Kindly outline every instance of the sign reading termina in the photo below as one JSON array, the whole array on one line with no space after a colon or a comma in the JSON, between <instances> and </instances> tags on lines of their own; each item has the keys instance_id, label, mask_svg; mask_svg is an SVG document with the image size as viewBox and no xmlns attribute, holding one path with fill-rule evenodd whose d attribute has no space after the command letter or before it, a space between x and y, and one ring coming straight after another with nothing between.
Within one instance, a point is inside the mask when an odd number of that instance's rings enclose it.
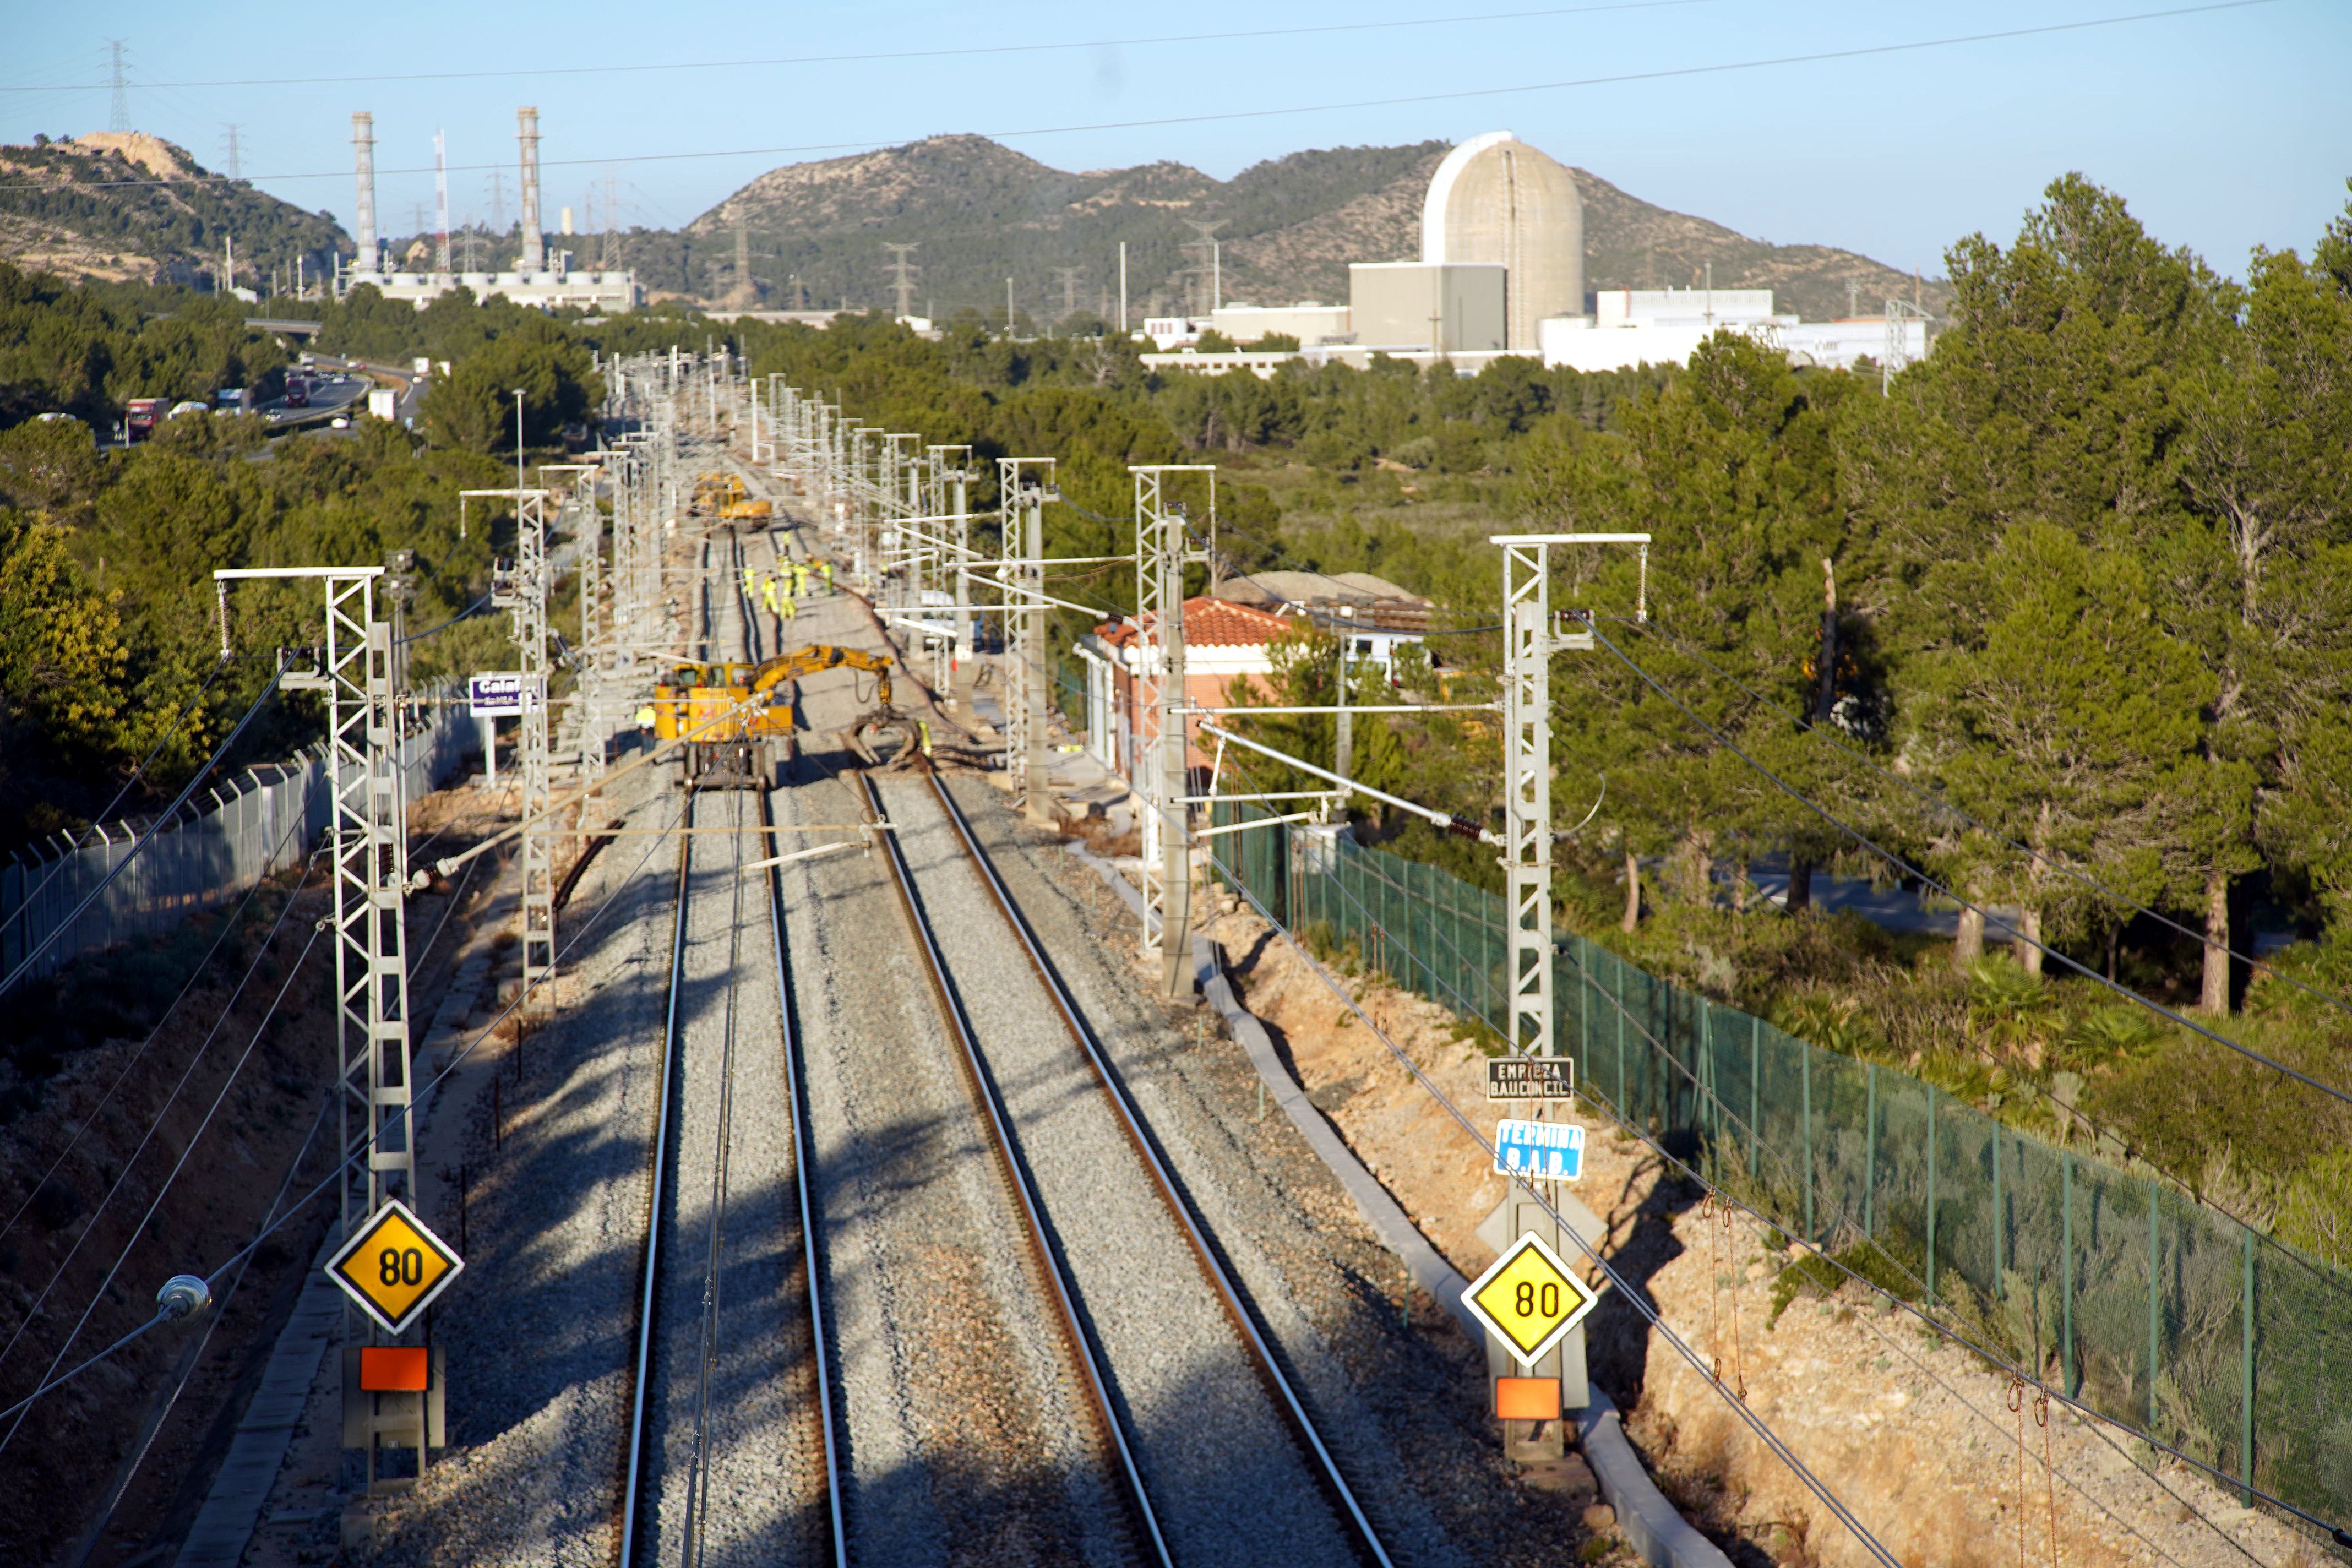
<instances>
[{"instance_id":1,"label":"sign reading termina","mask_svg":"<svg viewBox=\"0 0 2352 1568\"><path fill-rule=\"evenodd\" d=\"M1486 1096L1489 1100L1570 1099L1575 1095L1572 1059L1564 1058L1507 1057L1486 1061Z\"/></svg>"},{"instance_id":2,"label":"sign reading termina","mask_svg":"<svg viewBox=\"0 0 2352 1568\"><path fill-rule=\"evenodd\" d=\"M529 682L520 672L477 672L468 679L469 712L474 719L516 717L541 706L541 693L535 682Z\"/></svg>"}]
</instances>

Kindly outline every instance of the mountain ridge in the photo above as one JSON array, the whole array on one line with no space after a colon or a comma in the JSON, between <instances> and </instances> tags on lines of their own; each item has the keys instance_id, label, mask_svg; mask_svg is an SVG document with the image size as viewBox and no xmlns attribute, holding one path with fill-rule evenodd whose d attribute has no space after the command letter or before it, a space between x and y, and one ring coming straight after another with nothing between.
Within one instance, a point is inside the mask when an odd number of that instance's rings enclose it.
<instances>
[{"instance_id":1,"label":"mountain ridge","mask_svg":"<svg viewBox=\"0 0 2352 1568\"><path fill-rule=\"evenodd\" d=\"M916 313L942 314L968 306L1002 317L1004 277L1014 279L1016 307L1037 320L1058 320L1066 305L1098 310L1115 296L1117 242L1128 241L1131 315L1171 313L1207 292L1184 219L1217 222L1223 299L1266 304L1347 299L1347 263L1417 256L1422 197L1449 142L1304 150L1257 163L1224 182L1171 160L1113 170L1063 171L984 137L960 133L766 171L672 234L635 231L621 245L648 287L712 302L749 303L733 279L736 222L741 219L761 305L866 308L888 302L883 241L915 243L922 277L910 301ZM1710 264L1716 288L1773 288L1780 309L1821 320L1916 292L1931 310L1947 302L1946 289L1840 247L1774 244L1643 200L1589 170L1570 169L1585 202L1588 289L1685 287L1705 282ZM1081 279L1065 286L1054 277L1056 267L1077 267Z\"/></svg>"},{"instance_id":2,"label":"mountain ridge","mask_svg":"<svg viewBox=\"0 0 2352 1568\"><path fill-rule=\"evenodd\" d=\"M1175 313L1210 296L1268 305L1348 299L1348 263L1417 256L1422 197L1448 142L1304 149L1255 164L1223 181L1174 160L1071 173L975 133L944 136L766 170L680 228L563 237L583 267L633 267L651 296L733 308L872 308L893 303L884 241L914 244L913 312L941 316L973 308L1001 321L1009 277L1016 310L1033 322L1059 321L1073 310L1116 311L1119 242L1126 241L1130 318ZM297 254L314 270L352 246L331 216L305 212L240 182L221 182L182 148L143 133L97 133L68 141L0 147L0 258L70 279L195 283L217 274L222 235L235 237L241 281L291 281ZM1716 288L1771 287L1781 310L1821 320L1913 291L1939 314L1949 290L1833 245L1776 245L1643 201L1589 170L1570 169L1584 199L1588 289L1693 286L1712 276ZM1188 220L1218 226L1215 282ZM410 235L389 240L394 258L428 255ZM740 218L751 289L734 277Z\"/></svg>"}]
</instances>

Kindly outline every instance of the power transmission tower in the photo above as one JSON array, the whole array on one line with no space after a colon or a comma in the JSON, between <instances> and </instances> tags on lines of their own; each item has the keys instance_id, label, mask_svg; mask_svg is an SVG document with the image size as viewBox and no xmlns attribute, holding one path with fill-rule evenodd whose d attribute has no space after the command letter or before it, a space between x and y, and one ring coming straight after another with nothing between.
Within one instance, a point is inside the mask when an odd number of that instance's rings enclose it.
<instances>
[{"instance_id":1,"label":"power transmission tower","mask_svg":"<svg viewBox=\"0 0 2352 1568\"><path fill-rule=\"evenodd\" d=\"M604 225L602 261L602 270L616 270L620 265L619 246L620 211L617 197L617 174L608 164L604 178Z\"/></svg>"},{"instance_id":2,"label":"power transmission tower","mask_svg":"<svg viewBox=\"0 0 2352 1568\"><path fill-rule=\"evenodd\" d=\"M1214 513L1214 465L1160 465L1130 468L1135 477L1137 627L1139 634L1132 713L1139 731L1150 714L1153 726L1139 769L1145 805L1141 857L1146 906L1142 937L1144 956L1160 958L1165 989L1171 996L1190 994L1192 971L1189 947L1188 731L1183 605L1184 567L1206 560L1206 552L1188 545L1185 510L1165 496L1166 475L1197 471L1209 475L1211 514Z\"/></svg>"},{"instance_id":3,"label":"power transmission tower","mask_svg":"<svg viewBox=\"0 0 2352 1568\"><path fill-rule=\"evenodd\" d=\"M747 220L740 205L734 220L734 249L732 300L740 309L751 309L757 304L756 286L751 276Z\"/></svg>"},{"instance_id":4,"label":"power transmission tower","mask_svg":"<svg viewBox=\"0 0 2352 1568\"><path fill-rule=\"evenodd\" d=\"M512 489L461 490L461 496L513 499L517 509L517 556L509 568L493 570L491 605L513 613L512 640L519 650L523 705L516 752L522 778L520 813L527 826L521 836L521 977L528 1009L552 1009L555 972L552 857L553 823L545 816L551 796L549 779L548 648L546 525L548 489L518 488Z\"/></svg>"},{"instance_id":5,"label":"power transmission tower","mask_svg":"<svg viewBox=\"0 0 2352 1568\"><path fill-rule=\"evenodd\" d=\"M232 180L241 178L241 132L245 126L237 122L225 122L223 128L223 138L226 172Z\"/></svg>"},{"instance_id":6,"label":"power transmission tower","mask_svg":"<svg viewBox=\"0 0 2352 1568\"><path fill-rule=\"evenodd\" d=\"M1066 321L1076 311L1076 285L1084 269L1075 267L1058 267L1050 269L1061 279L1063 297L1063 320Z\"/></svg>"},{"instance_id":7,"label":"power transmission tower","mask_svg":"<svg viewBox=\"0 0 2352 1568\"><path fill-rule=\"evenodd\" d=\"M124 68L124 52L128 39L111 38L107 40L110 59L110 87L111 90L110 129L117 132L129 132L131 127Z\"/></svg>"},{"instance_id":8,"label":"power transmission tower","mask_svg":"<svg viewBox=\"0 0 2352 1568\"><path fill-rule=\"evenodd\" d=\"M1915 303L1890 297L1886 301L1885 322L1885 352L1882 363L1882 396L1890 395L1892 380L1914 362L1916 357L1911 352L1907 323L1913 320L1923 323L1923 340L1925 333L1924 323L1929 319L1927 313Z\"/></svg>"},{"instance_id":9,"label":"power transmission tower","mask_svg":"<svg viewBox=\"0 0 2352 1568\"><path fill-rule=\"evenodd\" d=\"M1001 505L1000 579L1012 590L1003 595L1003 706L1008 722L1005 753L1011 806L1035 819L1045 819L1047 782L1043 756L1045 704L1042 507L1055 481L1055 458L998 458ZM1022 481L1023 468L1044 468L1043 483Z\"/></svg>"},{"instance_id":10,"label":"power transmission tower","mask_svg":"<svg viewBox=\"0 0 2352 1568\"><path fill-rule=\"evenodd\" d=\"M504 234L507 223L504 204L503 171L493 169L488 175L489 194L489 232L494 238Z\"/></svg>"},{"instance_id":11,"label":"power transmission tower","mask_svg":"<svg viewBox=\"0 0 2352 1568\"><path fill-rule=\"evenodd\" d=\"M315 668L288 673L280 687L322 692L326 700L336 973L335 987L342 1149L359 1156L338 1175L345 1237L352 1237L393 1197L415 1202L412 1068L403 896L407 881L404 773L399 763L401 689L395 628L375 617L383 567L262 567L215 571L222 592L237 580L294 578L321 582L325 595L325 642ZM379 1412L377 1396L347 1387L344 1432L367 1450L365 1479L368 1494L379 1491L378 1438L394 1436L415 1443L421 1468L425 1445L421 1404ZM347 1325L346 1344L388 1342L388 1338L363 1325ZM394 603L406 591L404 583L387 598Z\"/></svg>"},{"instance_id":12,"label":"power transmission tower","mask_svg":"<svg viewBox=\"0 0 2352 1568\"><path fill-rule=\"evenodd\" d=\"M883 247L893 258L887 264L893 275L892 286L897 299L897 315L902 318L911 314L911 301L915 280L922 269L908 259L919 247L917 243L883 242Z\"/></svg>"},{"instance_id":13,"label":"power transmission tower","mask_svg":"<svg viewBox=\"0 0 2352 1568\"><path fill-rule=\"evenodd\" d=\"M1203 220L1188 218L1183 220L1185 226L1194 231L1196 238L1180 247L1185 252L1195 257L1195 264L1186 270L1191 279L1191 313L1202 316L1214 309L1213 296L1219 286L1219 247L1214 237L1216 231L1224 226L1227 220Z\"/></svg>"}]
</instances>

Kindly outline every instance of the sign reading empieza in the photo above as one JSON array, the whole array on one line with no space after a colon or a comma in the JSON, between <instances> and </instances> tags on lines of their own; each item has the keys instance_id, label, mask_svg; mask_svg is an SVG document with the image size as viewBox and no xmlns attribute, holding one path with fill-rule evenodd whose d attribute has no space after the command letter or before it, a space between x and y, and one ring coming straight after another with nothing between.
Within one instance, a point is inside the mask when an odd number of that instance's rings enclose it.
<instances>
[{"instance_id":1,"label":"sign reading empieza","mask_svg":"<svg viewBox=\"0 0 2352 1568\"><path fill-rule=\"evenodd\" d=\"M520 672L477 672L468 679L469 714L476 718L516 717L541 706L541 690Z\"/></svg>"},{"instance_id":2,"label":"sign reading empieza","mask_svg":"<svg viewBox=\"0 0 2352 1568\"><path fill-rule=\"evenodd\" d=\"M1572 1059L1565 1058L1506 1057L1486 1061L1486 1096L1489 1100L1570 1099L1575 1095Z\"/></svg>"},{"instance_id":3,"label":"sign reading empieza","mask_svg":"<svg viewBox=\"0 0 2352 1568\"><path fill-rule=\"evenodd\" d=\"M461 1258L397 1200L392 1200L373 1214L329 1261L326 1272L357 1304L387 1331L398 1334L415 1321L464 1267Z\"/></svg>"}]
</instances>

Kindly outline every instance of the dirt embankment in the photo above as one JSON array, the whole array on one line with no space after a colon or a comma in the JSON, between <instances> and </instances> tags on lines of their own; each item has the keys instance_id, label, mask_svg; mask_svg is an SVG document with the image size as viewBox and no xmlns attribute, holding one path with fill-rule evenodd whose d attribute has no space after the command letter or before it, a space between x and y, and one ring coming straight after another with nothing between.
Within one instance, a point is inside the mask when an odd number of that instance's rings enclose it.
<instances>
[{"instance_id":1,"label":"dirt embankment","mask_svg":"<svg viewBox=\"0 0 2352 1568\"><path fill-rule=\"evenodd\" d=\"M0 1407L30 1394L54 1362L68 1370L152 1318L155 1289L176 1272L211 1273L325 1176L340 1131L330 1096L336 1073L332 934L316 928L332 902L323 876L261 889L177 1005L163 1012L236 904L142 946L88 958L65 973L61 1016L106 1004L121 1037L58 1052L54 1069L16 1084L0 1148ZM215 1281L215 1310L189 1324L160 1328L38 1402L16 1431L0 1420L0 1563L36 1563L65 1560L109 1494L129 1476L111 1526L88 1561L105 1568L179 1537L194 1517L335 1209L331 1194L316 1200L254 1254L249 1268ZM426 1016L446 976L444 960L468 922L462 908L431 952L421 951L450 909L447 897L429 894L410 903L411 1011ZM418 803L411 825L441 854L485 831L496 809L459 789ZM60 1013L22 1007L6 1026L10 1058L25 1058L36 1023L54 1033Z\"/></svg>"},{"instance_id":2,"label":"dirt embankment","mask_svg":"<svg viewBox=\"0 0 2352 1568\"><path fill-rule=\"evenodd\" d=\"M1741 1396L1887 1548L1906 1563L1990 1566L2015 1561L2077 1568L2170 1563L2185 1568L2301 1568L2319 1561L2308 1546L2266 1516L2243 1509L2185 1467L2142 1468L2132 1438L2052 1408L2043 1426L2029 1392L2012 1411L2011 1380L1855 1286L1827 1299L1801 1295L1773 1319L1774 1280L1793 1258L1759 1227L1717 1206L1595 1107L1577 1107L1591 1136L1578 1195L1609 1224L1612 1261L1710 1365L1695 1371L1622 1300L1605 1294L1590 1332L1593 1377L1626 1410L1628 1428L1670 1496L1741 1563L1867 1564L1868 1552L1740 1422L1728 1402ZM1265 1022L1310 1098L1456 1268L1474 1278L1494 1257L1473 1231L1504 1194L1487 1157L1285 941L1219 891L1212 927L1251 1011ZM1442 1007L1362 976L1344 980L1362 1010L1475 1122L1491 1131L1481 1054Z\"/></svg>"}]
</instances>

